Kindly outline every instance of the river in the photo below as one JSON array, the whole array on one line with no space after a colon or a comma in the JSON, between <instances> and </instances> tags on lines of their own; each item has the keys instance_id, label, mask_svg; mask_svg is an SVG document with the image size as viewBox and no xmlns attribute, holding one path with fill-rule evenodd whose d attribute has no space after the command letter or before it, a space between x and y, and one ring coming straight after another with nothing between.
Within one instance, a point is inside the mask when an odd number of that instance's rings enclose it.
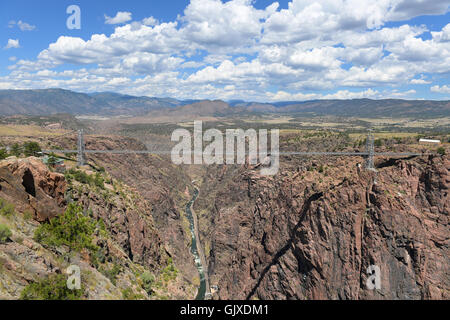
<instances>
[{"instance_id":1,"label":"river","mask_svg":"<svg viewBox=\"0 0 450 320\"><path fill-rule=\"evenodd\" d=\"M205 272L200 255L202 253L199 253L201 249L197 245L198 242L196 228L196 220L194 216L192 211L192 207L199 194L199 190L195 188L193 197L186 207L186 214L190 224L190 228L192 239L191 248L191 252L194 257L196 266L199 274L200 280L200 286L197 293L196 300L204 300L207 290L207 280L205 276Z\"/></svg>"}]
</instances>

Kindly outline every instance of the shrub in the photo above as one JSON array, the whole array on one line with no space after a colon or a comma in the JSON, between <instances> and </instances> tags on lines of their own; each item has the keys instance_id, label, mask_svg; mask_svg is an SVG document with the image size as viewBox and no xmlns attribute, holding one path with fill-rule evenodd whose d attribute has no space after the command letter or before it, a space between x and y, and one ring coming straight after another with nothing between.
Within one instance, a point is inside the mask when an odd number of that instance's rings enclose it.
<instances>
[{"instance_id":1,"label":"shrub","mask_svg":"<svg viewBox=\"0 0 450 320\"><path fill-rule=\"evenodd\" d=\"M55 166L57 164L58 160L55 154L53 153L51 154L50 155L48 159L48 165L51 166Z\"/></svg>"},{"instance_id":2,"label":"shrub","mask_svg":"<svg viewBox=\"0 0 450 320\"><path fill-rule=\"evenodd\" d=\"M18 143L16 143L12 145L10 153L11 153L11 155L18 157L22 154L22 150Z\"/></svg>"},{"instance_id":3,"label":"shrub","mask_svg":"<svg viewBox=\"0 0 450 320\"><path fill-rule=\"evenodd\" d=\"M14 214L15 209L13 205L5 201L4 199L0 198L0 215L6 216L8 217Z\"/></svg>"},{"instance_id":4,"label":"shrub","mask_svg":"<svg viewBox=\"0 0 450 320\"><path fill-rule=\"evenodd\" d=\"M7 153L6 149L2 148L1 150L0 148L0 160L6 159L8 157L8 153Z\"/></svg>"},{"instance_id":5,"label":"shrub","mask_svg":"<svg viewBox=\"0 0 450 320\"><path fill-rule=\"evenodd\" d=\"M92 182L92 178L86 173L82 171L74 170L72 170L68 173L72 174L75 180L83 184L91 184Z\"/></svg>"},{"instance_id":6,"label":"shrub","mask_svg":"<svg viewBox=\"0 0 450 320\"><path fill-rule=\"evenodd\" d=\"M97 173L95 176L94 181L95 186L96 186L102 189L105 189L104 182L104 180L100 174L101 173Z\"/></svg>"},{"instance_id":7,"label":"shrub","mask_svg":"<svg viewBox=\"0 0 450 320\"><path fill-rule=\"evenodd\" d=\"M21 293L20 299L25 300L80 300L84 293L83 289L79 290L70 290L67 286L67 280L65 275L61 274L52 275L38 282L31 283L24 288Z\"/></svg>"},{"instance_id":8,"label":"shrub","mask_svg":"<svg viewBox=\"0 0 450 320\"><path fill-rule=\"evenodd\" d=\"M83 215L81 206L71 203L63 215L54 218L48 223L42 224L35 230L34 239L40 243L55 247L63 245L67 245L72 249L77 251L83 249L97 250L98 248L92 244L93 240L93 236L96 226L95 222L91 219Z\"/></svg>"},{"instance_id":9,"label":"shrub","mask_svg":"<svg viewBox=\"0 0 450 320\"><path fill-rule=\"evenodd\" d=\"M381 139L376 139L374 142L374 146L377 147L381 147L383 144L383 140Z\"/></svg>"},{"instance_id":10,"label":"shrub","mask_svg":"<svg viewBox=\"0 0 450 320\"><path fill-rule=\"evenodd\" d=\"M122 290L122 298L125 300L143 300L144 298L144 296L143 295L134 293L132 289L131 288L127 288Z\"/></svg>"},{"instance_id":11,"label":"shrub","mask_svg":"<svg viewBox=\"0 0 450 320\"><path fill-rule=\"evenodd\" d=\"M37 142L27 142L23 144L23 152L26 157L35 156L37 156L39 152L43 151L41 149L41 148Z\"/></svg>"},{"instance_id":12,"label":"shrub","mask_svg":"<svg viewBox=\"0 0 450 320\"><path fill-rule=\"evenodd\" d=\"M169 257L168 261L168 265L164 268L162 272L162 276L165 282L166 282L177 279L178 271L175 267L173 263L173 259Z\"/></svg>"},{"instance_id":13,"label":"shrub","mask_svg":"<svg viewBox=\"0 0 450 320\"><path fill-rule=\"evenodd\" d=\"M155 277L151 274L148 272L146 272L142 274L141 278L142 282L142 286L145 291L150 295L153 293L153 289L152 288L154 284L155 280Z\"/></svg>"},{"instance_id":14,"label":"shrub","mask_svg":"<svg viewBox=\"0 0 450 320\"><path fill-rule=\"evenodd\" d=\"M77 181L83 184L87 184L92 186L96 186L102 189L105 189L104 183L104 179L100 173L98 172L94 175L89 175L83 171L78 170L74 169L70 169L65 175L67 180L71 181L72 178Z\"/></svg>"},{"instance_id":15,"label":"shrub","mask_svg":"<svg viewBox=\"0 0 450 320\"><path fill-rule=\"evenodd\" d=\"M445 148L444 147L440 147L437 149L437 153L443 156L446 154Z\"/></svg>"},{"instance_id":16,"label":"shrub","mask_svg":"<svg viewBox=\"0 0 450 320\"><path fill-rule=\"evenodd\" d=\"M113 285L116 285L116 279L121 270L121 266L115 263L111 269L106 269L102 267L99 270L102 274L110 280Z\"/></svg>"},{"instance_id":17,"label":"shrub","mask_svg":"<svg viewBox=\"0 0 450 320\"><path fill-rule=\"evenodd\" d=\"M0 224L0 243L4 243L12 236L12 232L10 230L6 225Z\"/></svg>"}]
</instances>

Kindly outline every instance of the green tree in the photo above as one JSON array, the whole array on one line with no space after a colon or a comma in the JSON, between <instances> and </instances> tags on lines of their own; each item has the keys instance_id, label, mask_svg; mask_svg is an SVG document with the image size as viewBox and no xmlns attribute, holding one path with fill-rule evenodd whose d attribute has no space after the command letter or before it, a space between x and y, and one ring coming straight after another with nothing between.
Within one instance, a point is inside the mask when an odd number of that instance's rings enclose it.
<instances>
[{"instance_id":1,"label":"green tree","mask_svg":"<svg viewBox=\"0 0 450 320\"><path fill-rule=\"evenodd\" d=\"M100 173L97 172L94 178L94 184L98 187L102 189L105 189L104 182L104 180Z\"/></svg>"},{"instance_id":2,"label":"green tree","mask_svg":"<svg viewBox=\"0 0 450 320\"><path fill-rule=\"evenodd\" d=\"M0 160L6 159L8 156L8 154L5 148L1 148L3 149L0 149Z\"/></svg>"},{"instance_id":3,"label":"green tree","mask_svg":"<svg viewBox=\"0 0 450 320\"><path fill-rule=\"evenodd\" d=\"M445 148L444 147L440 147L437 149L437 153L443 156L446 154Z\"/></svg>"},{"instance_id":4,"label":"green tree","mask_svg":"<svg viewBox=\"0 0 450 320\"><path fill-rule=\"evenodd\" d=\"M374 142L374 146L376 147L380 147L384 144L383 143L382 139L376 139Z\"/></svg>"},{"instance_id":5,"label":"green tree","mask_svg":"<svg viewBox=\"0 0 450 320\"><path fill-rule=\"evenodd\" d=\"M148 272L144 272L141 277L142 282L142 286L145 291L150 295L153 293L153 289L152 288L154 284L155 280L155 277L151 274Z\"/></svg>"},{"instance_id":6,"label":"green tree","mask_svg":"<svg viewBox=\"0 0 450 320\"><path fill-rule=\"evenodd\" d=\"M51 166L55 166L58 160L57 159L56 155L53 153L52 152L49 156L48 161L48 165Z\"/></svg>"},{"instance_id":7,"label":"green tree","mask_svg":"<svg viewBox=\"0 0 450 320\"><path fill-rule=\"evenodd\" d=\"M10 230L6 225L2 224L0 224L0 243L4 243L12 236L12 232Z\"/></svg>"},{"instance_id":8,"label":"green tree","mask_svg":"<svg viewBox=\"0 0 450 320\"><path fill-rule=\"evenodd\" d=\"M35 230L34 239L40 243L55 247L66 245L72 249L78 251L85 248L95 251L99 248L93 244L93 235L96 228L96 223L89 218L84 216L82 212L82 207L71 202L68 206L64 214L51 219L49 223L42 224Z\"/></svg>"},{"instance_id":9,"label":"green tree","mask_svg":"<svg viewBox=\"0 0 450 320\"><path fill-rule=\"evenodd\" d=\"M23 151L26 157L34 156L38 156L38 152L39 154L42 150L38 143L36 142L25 142L23 146Z\"/></svg>"},{"instance_id":10,"label":"green tree","mask_svg":"<svg viewBox=\"0 0 450 320\"><path fill-rule=\"evenodd\" d=\"M12 216L15 213L15 209L14 205L1 198L0 199L0 215L2 215L8 217Z\"/></svg>"},{"instance_id":11,"label":"green tree","mask_svg":"<svg viewBox=\"0 0 450 320\"><path fill-rule=\"evenodd\" d=\"M10 152L13 156L20 157L20 156L22 153L22 149L18 143L16 143L11 146L11 150Z\"/></svg>"}]
</instances>

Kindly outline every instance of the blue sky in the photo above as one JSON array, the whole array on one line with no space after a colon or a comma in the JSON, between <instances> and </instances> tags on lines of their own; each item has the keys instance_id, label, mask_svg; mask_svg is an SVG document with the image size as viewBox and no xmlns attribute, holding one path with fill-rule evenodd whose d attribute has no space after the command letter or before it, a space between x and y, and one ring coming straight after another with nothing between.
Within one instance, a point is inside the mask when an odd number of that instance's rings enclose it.
<instances>
[{"instance_id":1,"label":"blue sky","mask_svg":"<svg viewBox=\"0 0 450 320\"><path fill-rule=\"evenodd\" d=\"M17 0L0 3L0 89L35 89L57 87L83 92L114 91L128 94L180 98L239 99L258 101L302 100L336 98L341 99L361 98L450 99L449 75L450 71L450 1L400 0L297 0L276 2L267 0L215 0L169 1L139 0L115 1ZM81 30L68 30L66 7L77 4L81 10Z\"/></svg>"}]
</instances>

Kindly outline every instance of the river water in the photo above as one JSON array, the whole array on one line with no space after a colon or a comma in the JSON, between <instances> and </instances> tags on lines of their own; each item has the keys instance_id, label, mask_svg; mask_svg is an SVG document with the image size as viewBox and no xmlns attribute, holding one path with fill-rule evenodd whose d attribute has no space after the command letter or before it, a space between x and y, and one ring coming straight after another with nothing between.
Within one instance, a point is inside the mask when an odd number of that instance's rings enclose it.
<instances>
[{"instance_id":1,"label":"river water","mask_svg":"<svg viewBox=\"0 0 450 320\"><path fill-rule=\"evenodd\" d=\"M191 209L193 204L197 198L199 193L199 189L195 189L193 197L186 207L186 214L190 224L190 228L192 239L191 252L194 257L195 261L196 268L197 267L200 279L200 286L197 293L196 300L205 300L206 286L205 276L204 272L200 257L199 256L197 245L197 240L195 234L195 227L194 220Z\"/></svg>"}]
</instances>

